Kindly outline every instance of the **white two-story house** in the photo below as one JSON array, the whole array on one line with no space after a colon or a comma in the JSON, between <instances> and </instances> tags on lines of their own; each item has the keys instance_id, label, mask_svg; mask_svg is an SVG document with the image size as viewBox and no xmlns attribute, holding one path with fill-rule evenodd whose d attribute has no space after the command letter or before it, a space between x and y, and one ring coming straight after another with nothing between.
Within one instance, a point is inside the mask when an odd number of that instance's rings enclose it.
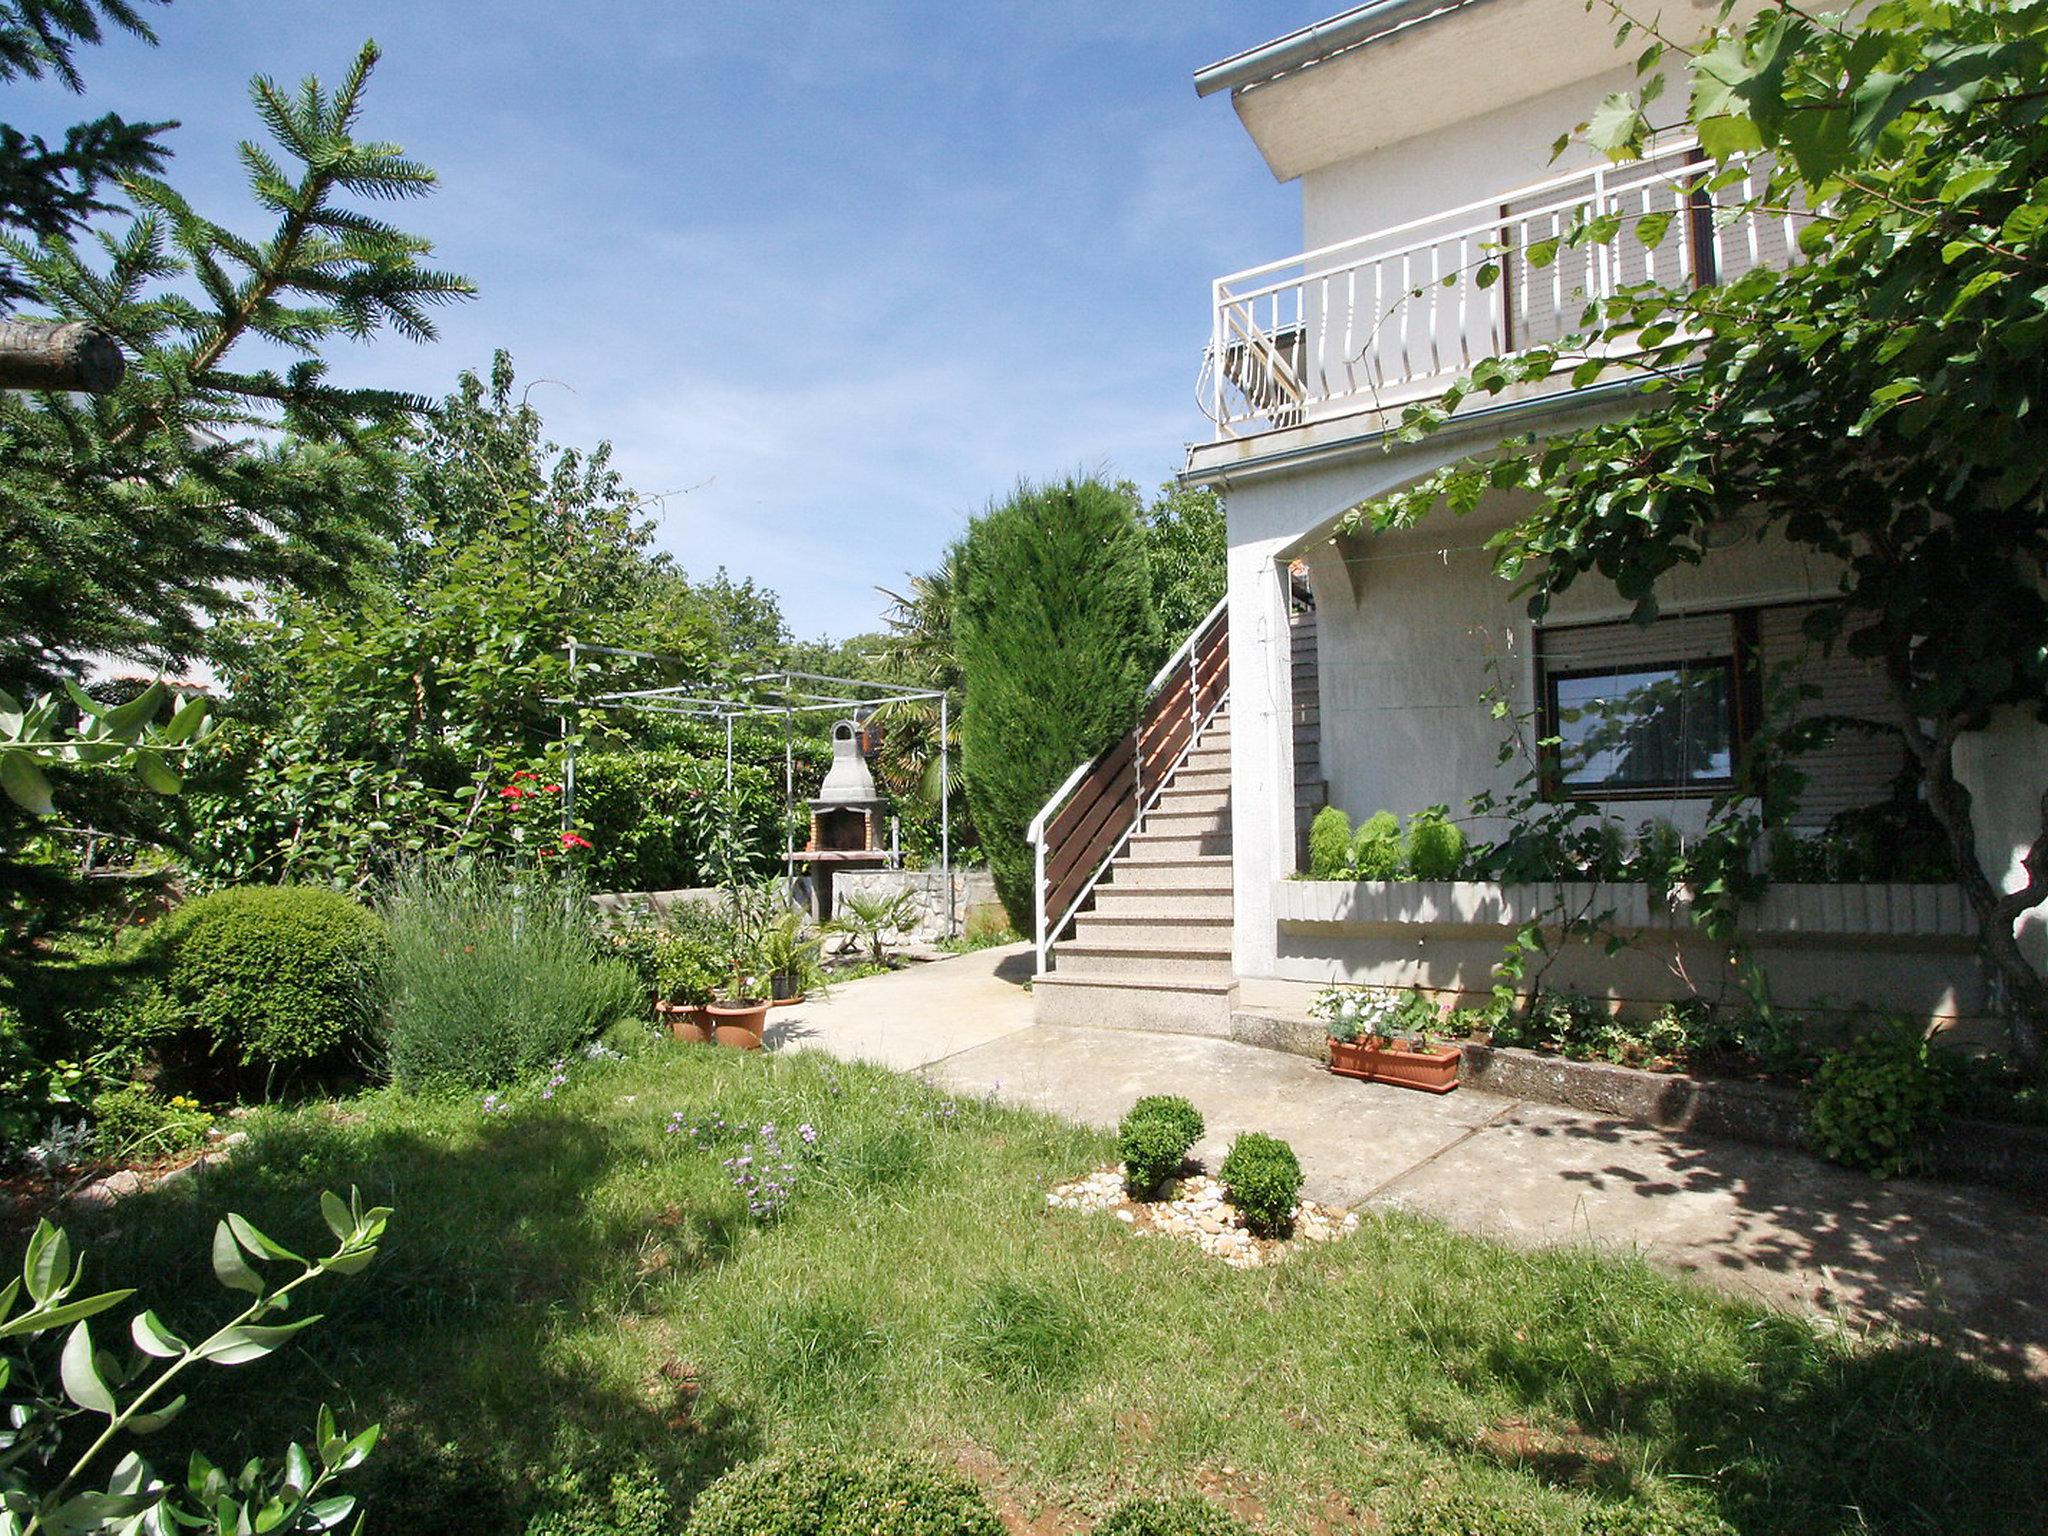
<instances>
[{"instance_id":1,"label":"white two-story house","mask_svg":"<svg viewBox=\"0 0 2048 1536\"><path fill-rule=\"evenodd\" d=\"M1674 132L1644 160L1616 166L1580 143L1553 150L1609 94L1634 84L1633 52L1616 51L1614 17L1579 0L1376 0L1200 70L1198 95L1228 98L1277 180L1300 184L1303 248L1214 282L1199 384L1213 435L1190 448L1183 481L1216 489L1228 504L1229 576L1226 604L1165 671L1138 738L1068 784L1042 820L1041 1018L1223 1033L1246 992L1299 1003L1336 978L1480 996L1515 926L1556 909L1559 891L1481 883L1302 881L1306 817L1326 802L1360 818L1447 805L1477 840L1506 829L1467 810L1483 791L1506 797L1525 765L1499 752L1511 720L1532 736L1619 725L1639 750L1591 752L1551 790L1592 802L1628 837L1650 822L1687 836L1730 781L1768 675L1798 675L1830 714L1882 715L1885 692L1853 657L1822 654L1802 638L1801 618L1837 590L1837 570L1740 530L1660 591L1664 617L1642 627L1613 589L1582 581L1537 625L1483 546L1517 508L1507 494L1461 518L1441 512L1402 532L1336 534L1346 512L1498 440L1632 409L1637 384L1620 375L1574 390L1568 375L1468 405L1448 428L1414 444L1395 440L1402 406L1438 394L1474 362L1570 334L1588 299L1627 282L1705 283L1794 258L1795 219L1736 211L1742 188L1704 192L1696 147ZM1779 882L1747 919L1739 956L1625 882L1597 897L1629 947L1567 946L1546 980L1628 1006L1691 995L1720 999L1758 966L1779 1006L1874 1006L1925 1016L1983 1017L1996 1005L1960 892L1951 882L1868 878ZM2015 877L2048 781L2048 752L2036 727L1981 732L1967 762L1990 868ZM1903 750L1876 733L1849 731L1811 759L1800 821L1815 835L1896 793ZM1621 216L1616 240L1537 266L1517 253L1566 230L1586 208ZM1716 6L1680 0L1660 8L1666 31L1705 28ZM1688 702L1655 728L1628 711L1675 688ZM1646 213L1671 216L1670 233L1651 249L1630 227ZM1499 281L1474 280L1489 252L1499 257Z\"/></svg>"}]
</instances>

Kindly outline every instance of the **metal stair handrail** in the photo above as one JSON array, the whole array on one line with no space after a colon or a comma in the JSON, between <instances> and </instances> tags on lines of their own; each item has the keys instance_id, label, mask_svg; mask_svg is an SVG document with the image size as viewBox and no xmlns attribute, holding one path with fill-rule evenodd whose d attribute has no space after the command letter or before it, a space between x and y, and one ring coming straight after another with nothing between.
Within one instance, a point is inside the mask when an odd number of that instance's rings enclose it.
<instances>
[{"instance_id":1,"label":"metal stair handrail","mask_svg":"<svg viewBox=\"0 0 2048 1536\"><path fill-rule=\"evenodd\" d=\"M1048 972L1051 945L1066 929L1229 697L1227 595L1218 601L1166 660L1149 683L1133 729L1099 755L1076 766L1031 821L1025 835L1034 852L1034 936L1037 974Z\"/></svg>"}]
</instances>

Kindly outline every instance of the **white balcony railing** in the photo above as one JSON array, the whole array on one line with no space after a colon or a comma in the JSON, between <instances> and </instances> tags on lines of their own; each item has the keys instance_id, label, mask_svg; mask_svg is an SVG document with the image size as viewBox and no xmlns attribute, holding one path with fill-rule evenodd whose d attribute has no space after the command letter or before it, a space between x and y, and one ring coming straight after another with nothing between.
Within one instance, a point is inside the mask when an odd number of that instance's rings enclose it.
<instances>
[{"instance_id":1,"label":"white balcony railing","mask_svg":"<svg viewBox=\"0 0 2048 1536\"><path fill-rule=\"evenodd\" d=\"M1748 166L1741 179L1711 192L1697 145L1682 140L1643 160L1564 174L1465 206L1216 280L1211 331L1200 388L1202 402L1222 439L1428 398L1484 357L1510 355L1575 333L1588 304L1647 280L1679 286L1721 282L1759 265L1782 265L1795 257L1798 214L1750 209L1765 172ZM1611 239L1566 245L1565 237L1588 219L1614 218ZM1555 259L1544 265L1524 253L1555 241ZM1497 266L1497 279L1482 287L1480 271Z\"/></svg>"}]
</instances>

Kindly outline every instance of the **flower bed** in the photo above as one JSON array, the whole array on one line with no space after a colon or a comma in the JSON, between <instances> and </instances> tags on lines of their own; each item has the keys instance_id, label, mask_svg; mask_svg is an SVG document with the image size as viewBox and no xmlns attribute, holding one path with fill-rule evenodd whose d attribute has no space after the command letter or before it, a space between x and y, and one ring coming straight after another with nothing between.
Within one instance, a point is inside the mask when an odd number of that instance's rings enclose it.
<instances>
[{"instance_id":1,"label":"flower bed","mask_svg":"<svg viewBox=\"0 0 2048 1536\"><path fill-rule=\"evenodd\" d=\"M1354 1232L1359 1222L1356 1213L1303 1200L1293 1208L1290 1237L1262 1237L1252 1233L1227 1199L1222 1183L1201 1174L1172 1181L1160 1200L1141 1200L1130 1197L1122 1163L1055 1187L1046 1196L1048 1209L1110 1213L1140 1235L1164 1235L1193 1241L1206 1253L1237 1269L1270 1265L1308 1243L1326 1243Z\"/></svg>"}]
</instances>

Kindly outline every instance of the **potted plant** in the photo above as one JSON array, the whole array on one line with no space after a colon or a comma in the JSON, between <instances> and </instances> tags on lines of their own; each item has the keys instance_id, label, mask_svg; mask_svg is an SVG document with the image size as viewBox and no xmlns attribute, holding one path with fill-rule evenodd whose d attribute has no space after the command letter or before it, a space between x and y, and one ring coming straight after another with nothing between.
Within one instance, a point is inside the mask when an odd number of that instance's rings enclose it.
<instances>
[{"instance_id":1,"label":"potted plant","mask_svg":"<svg viewBox=\"0 0 2048 1536\"><path fill-rule=\"evenodd\" d=\"M777 1006L801 1001L811 988L823 986L823 971L821 962L822 938L805 933L803 912L792 907L767 925L762 935L760 965L769 978L772 1003Z\"/></svg>"},{"instance_id":2,"label":"potted plant","mask_svg":"<svg viewBox=\"0 0 2048 1536\"><path fill-rule=\"evenodd\" d=\"M718 976L702 954L676 936L663 944L657 972L661 997L655 1008L675 1039L707 1043L712 1037L712 1020L707 1010Z\"/></svg>"},{"instance_id":3,"label":"potted plant","mask_svg":"<svg viewBox=\"0 0 2048 1536\"><path fill-rule=\"evenodd\" d=\"M1318 994L1310 1011L1325 1021L1330 1043L1330 1068L1333 1073L1440 1094L1457 1087L1461 1055L1455 1048L1434 1046L1429 1033L1437 1015L1433 1002L1418 991L1398 992L1335 985Z\"/></svg>"},{"instance_id":4,"label":"potted plant","mask_svg":"<svg viewBox=\"0 0 2048 1536\"><path fill-rule=\"evenodd\" d=\"M764 888L734 887L729 892L730 905L722 975L707 1007L716 1043L741 1049L760 1049L766 1016L773 1000L761 961L772 894Z\"/></svg>"}]
</instances>

